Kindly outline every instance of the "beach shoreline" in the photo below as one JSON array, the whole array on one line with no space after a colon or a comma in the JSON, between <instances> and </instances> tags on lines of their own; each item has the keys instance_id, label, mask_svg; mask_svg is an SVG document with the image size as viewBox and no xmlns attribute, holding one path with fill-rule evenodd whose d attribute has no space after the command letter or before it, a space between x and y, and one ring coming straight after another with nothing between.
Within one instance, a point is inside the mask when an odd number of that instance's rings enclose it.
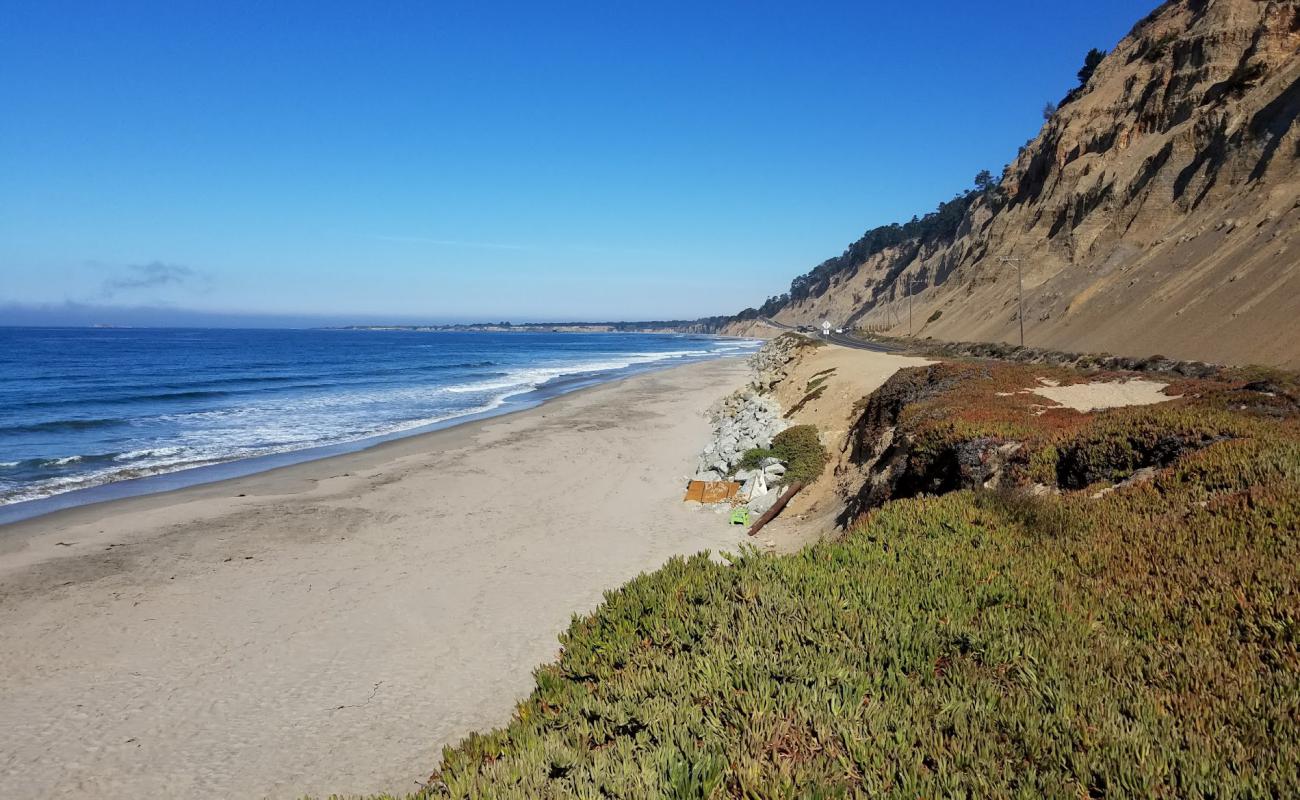
<instances>
[{"instance_id":1,"label":"beach shoreline","mask_svg":"<svg viewBox=\"0 0 1300 800\"><path fill-rule=\"evenodd\" d=\"M596 386L659 370L708 361L746 357L748 353L721 353L631 364L614 370L586 372L577 364L572 374L564 374L526 391L508 395L488 408L457 413L434 421L388 431L378 430L371 434L341 441L325 440L318 444L155 470L135 477L109 478L27 500L0 504L0 539L4 536L6 529L16 523L77 507L166 492L253 475L297 464L362 451L393 441L440 431L537 407L557 398ZM748 340L716 335L715 339L732 339L745 344Z\"/></svg>"},{"instance_id":2,"label":"beach shoreline","mask_svg":"<svg viewBox=\"0 0 1300 800\"><path fill-rule=\"evenodd\" d=\"M440 748L472 730L502 723L531 686L531 668L553 657L571 614L592 610L605 592L674 555L735 547L745 536L711 511L681 504L681 489L708 434L707 408L748 378L743 359L719 359L644 373L564 394L532 408L388 441L358 451L181 489L79 506L0 527L0 717L0 794L8 796L95 796L286 797L337 792L409 791L436 766Z\"/></svg>"}]
</instances>

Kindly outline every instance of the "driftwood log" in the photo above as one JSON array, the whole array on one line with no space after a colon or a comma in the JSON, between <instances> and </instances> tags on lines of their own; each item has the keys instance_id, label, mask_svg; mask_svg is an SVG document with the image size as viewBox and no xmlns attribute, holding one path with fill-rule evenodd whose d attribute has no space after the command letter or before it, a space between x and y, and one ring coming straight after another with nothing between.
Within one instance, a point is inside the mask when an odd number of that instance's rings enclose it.
<instances>
[{"instance_id":1,"label":"driftwood log","mask_svg":"<svg viewBox=\"0 0 1300 800\"><path fill-rule=\"evenodd\" d=\"M748 536L754 536L767 524L779 514L795 495L806 486L802 481L791 484L773 506L754 523L748 532Z\"/></svg>"}]
</instances>

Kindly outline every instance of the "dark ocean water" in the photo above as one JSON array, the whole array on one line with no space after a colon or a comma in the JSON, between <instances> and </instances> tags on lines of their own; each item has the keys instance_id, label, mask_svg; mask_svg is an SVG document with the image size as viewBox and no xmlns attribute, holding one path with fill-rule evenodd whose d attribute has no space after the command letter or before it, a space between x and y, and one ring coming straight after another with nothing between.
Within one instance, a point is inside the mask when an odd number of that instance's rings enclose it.
<instances>
[{"instance_id":1,"label":"dark ocean water","mask_svg":"<svg viewBox=\"0 0 1300 800\"><path fill-rule=\"evenodd\" d=\"M118 481L417 430L460 418L531 402L564 389L621 376L639 370L753 351L755 343L690 335L516 333L435 333L392 331L0 328L0 505L18 503Z\"/></svg>"}]
</instances>

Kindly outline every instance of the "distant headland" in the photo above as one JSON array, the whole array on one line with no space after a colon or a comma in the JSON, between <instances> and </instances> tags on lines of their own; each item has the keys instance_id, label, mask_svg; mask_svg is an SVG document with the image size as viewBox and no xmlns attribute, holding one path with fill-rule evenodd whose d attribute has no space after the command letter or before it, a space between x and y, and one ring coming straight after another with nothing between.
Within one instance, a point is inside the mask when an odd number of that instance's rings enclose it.
<instances>
[{"instance_id":1,"label":"distant headland","mask_svg":"<svg viewBox=\"0 0 1300 800\"><path fill-rule=\"evenodd\" d=\"M731 318L726 316L693 320L645 321L631 322L538 322L516 323L505 321L490 323L426 324L385 324L330 326L322 328L328 330L377 330L427 332L502 332L525 333L551 332L566 333L647 333L652 334L675 333L717 334Z\"/></svg>"}]
</instances>

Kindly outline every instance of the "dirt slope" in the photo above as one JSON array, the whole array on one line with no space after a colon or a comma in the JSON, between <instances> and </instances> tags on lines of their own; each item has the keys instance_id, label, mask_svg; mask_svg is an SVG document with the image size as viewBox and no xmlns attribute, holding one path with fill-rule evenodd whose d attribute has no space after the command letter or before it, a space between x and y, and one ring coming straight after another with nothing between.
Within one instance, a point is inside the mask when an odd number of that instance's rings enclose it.
<instances>
[{"instance_id":1,"label":"dirt slope","mask_svg":"<svg viewBox=\"0 0 1300 800\"><path fill-rule=\"evenodd\" d=\"M910 286L914 292L912 320L917 335L953 340L1017 340L1016 267L1000 258L1018 258L1024 274L1026 344L1068 349L1300 367L1300 67L1300 0L1174 0L1156 9L1109 53L1086 85L1072 93L1007 170L998 189L974 200L954 235L892 247L835 275L806 298L787 304L774 318L788 324L851 323L906 336Z\"/></svg>"}]
</instances>

